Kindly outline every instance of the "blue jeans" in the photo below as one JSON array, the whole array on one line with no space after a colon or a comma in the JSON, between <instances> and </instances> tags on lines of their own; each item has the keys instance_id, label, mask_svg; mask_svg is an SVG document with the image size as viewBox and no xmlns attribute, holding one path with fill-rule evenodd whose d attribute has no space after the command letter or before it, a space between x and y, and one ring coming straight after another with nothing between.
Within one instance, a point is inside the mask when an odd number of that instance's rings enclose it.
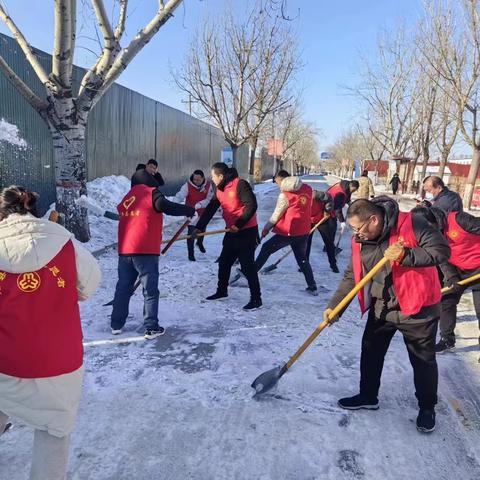
<instances>
[{"instance_id":1,"label":"blue jeans","mask_svg":"<svg viewBox=\"0 0 480 480\"><path fill-rule=\"evenodd\" d=\"M135 281L139 279L143 288L144 304L144 325L146 330L151 329L158 329L158 313L159 293L158 286L159 270L158 266L159 262L159 255L141 255L123 256L119 256L118 267L118 281L116 286L111 322L111 329L121 329L125 324L129 311L129 305L130 299L133 293Z\"/></svg>"}]
</instances>

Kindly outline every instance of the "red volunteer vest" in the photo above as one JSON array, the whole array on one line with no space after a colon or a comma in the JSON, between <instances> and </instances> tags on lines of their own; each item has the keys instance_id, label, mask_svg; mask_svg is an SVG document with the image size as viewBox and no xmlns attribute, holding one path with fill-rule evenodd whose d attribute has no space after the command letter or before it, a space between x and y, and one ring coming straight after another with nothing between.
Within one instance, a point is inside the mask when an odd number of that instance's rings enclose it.
<instances>
[{"instance_id":1,"label":"red volunteer vest","mask_svg":"<svg viewBox=\"0 0 480 480\"><path fill-rule=\"evenodd\" d=\"M325 215L324 204L323 202L317 201L314 199L312 200L311 213L311 224L317 224L320 220L324 218Z\"/></svg>"},{"instance_id":2,"label":"red volunteer vest","mask_svg":"<svg viewBox=\"0 0 480 480\"><path fill-rule=\"evenodd\" d=\"M211 185L209 181L206 181L203 190L199 190L189 182L187 183L188 187L188 192L185 203L187 206L194 207L197 203L202 201L206 199L208 195ZM201 216L206 208L201 208L197 210L198 215Z\"/></svg>"},{"instance_id":3,"label":"red volunteer vest","mask_svg":"<svg viewBox=\"0 0 480 480\"><path fill-rule=\"evenodd\" d=\"M57 376L73 372L82 366L83 360L82 334L78 304L76 263L73 244L70 240L55 257L42 268L36 271L17 274L0 271L0 373L21 378L41 378Z\"/></svg>"},{"instance_id":4,"label":"red volunteer vest","mask_svg":"<svg viewBox=\"0 0 480 480\"><path fill-rule=\"evenodd\" d=\"M331 196L332 198L332 206L335 201L335 197L336 195L340 195L344 197L344 205L347 201L347 196L343 189L342 188L340 183L337 183L330 187L327 191ZM335 210L331 209L333 210L329 213L332 218L336 218L336 214Z\"/></svg>"},{"instance_id":5,"label":"red volunteer vest","mask_svg":"<svg viewBox=\"0 0 480 480\"><path fill-rule=\"evenodd\" d=\"M118 212L120 217L119 221L118 238L118 252L122 255L150 254L155 255L160 255L163 224L163 214L155 211L152 205L152 194L156 187L149 187L145 185L136 185L130 190L117 207Z\"/></svg>"},{"instance_id":6,"label":"red volunteer vest","mask_svg":"<svg viewBox=\"0 0 480 480\"><path fill-rule=\"evenodd\" d=\"M245 208L238 197L237 188L240 178L236 177L233 181L226 185L224 191L220 191L217 187L216 196L221 205L224 219L227 228L233 226L243 213ZM242 228L243 229L251 228L257 226L257 219L255 213L251 218Z\"/></svg>"},{"instance_id":7,"label":"red volunteer vest","mask_svg":"<svg viewBox=\"0 0 480 480\"><path fill-rule=\"evenodd\" d=\"M306 235L309 233L311 226L311 212L313 191L311 187L305 184L303 184L296 192L282 192L288 200L288 207L284 214L277 223L273 229L275 233L285 236L299 236Z\"/></svg>"},{"instance_id":8,"label":"red volunteer vest","mask_svg":"<svg viewBox=\"0 0 480 480\"><path fill-rule=\"evenodd\" d=\"M450 263L463 270L470 270L480 268L480 235L470 233L461 228L456 219L458 212L449 212L447 219L448 223L447 227L446 234L451 250Z\"/></svg>"},{"instance_id":9,"label":"red volunteer vest","mask_svg":"<svg viewBox=\"0 0 480 480\"><path fill-rule=\"evenodd\" d=\"M405 315L413 315L417 313L424 307L436 304L441 301L441 287L436 267L423 267L419 268L403 267L395 262L392 266L393 287L399 303L401 312ZM389 244L391 245L401 239L407 248L413 248L418 246L414 232L412 222L412 213L400 212L397 224L390 234ZM363 276L363 266L360 252L361 246L352 236L352 259L355 282L358 283ZM364 289L359 292L358 296L362 314L370 307L367 304Z\"/></svg>"}]
</instances>

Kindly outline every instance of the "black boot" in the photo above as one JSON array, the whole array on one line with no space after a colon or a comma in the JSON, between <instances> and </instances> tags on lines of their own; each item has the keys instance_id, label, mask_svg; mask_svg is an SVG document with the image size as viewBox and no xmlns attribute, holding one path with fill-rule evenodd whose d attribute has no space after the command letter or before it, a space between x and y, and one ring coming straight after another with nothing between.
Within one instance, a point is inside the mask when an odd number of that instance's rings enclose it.
<instances>
[{"instance_id":1,"label":"black boot","mask_svg":"<svg viewBox=\"0 0 480 480\"><path fill-rule=\"evenodd\" d=\"M316 286L309 286L305 289L307 293L313 296L318 296L318 291Z\"/></svg>"},{"instance_id":2,"label":"black boot","mask_svg":"<svg viewBox=\"0 0 480 480\"><path fill-rule=\"evenodd\" d=\"M217 291L216 293L206 298L206 300L217 300L228 297L228 294L226 293L219 292Z\"/></svg>"},{"instance_id":3,"label":"black boot","mask_svg":"<svg viewBox=\"0 0 480 480\"><path fill-rule=\"evenodd\" d=\"M359 394L351 397L346 397L338 400L338 405L344 409L353 410L363 409L376 410L379 408L378 398L366 398L363 394Z\"/></svg>"},{"instance_id":4,"label":"black boot","mask_svg":"<svg viewBox=\"0 0 480 480\"><path fill-rule=\"evenodd\" d=\"M435 427L435 412L433 408L432 409L420 408L417 418L416 422L417 430L423 433L429 433L434 431Z\"/></svg>"},{"instance_id":5,"label":"black boot","mask_svg":"<svg viewBox=\"0 0 480 480\"><path fill-rule=\"evenodd\" d=\"M436 354L442 354L448 352L454 352L455 350L455 342L450 342L442 338L439 341L435 346L435 350Z\"/></svg>"},{"instance_id":6,"label":"black boot","mask_svg":"<svg viewBox=\"0 0 480 480\"><path fill-rule=\"evenodd\" d=\"M189 261L196 261L194 253L194 242L192 239L188 239L187 242L188 257Z\"/></svg>"},{"instance_id":7,"label":"black boot","mask_svg":"<svg viewBox=\"0 0 480 480\"><path fill-rule=\"evenodd\" d=\"M198 239L196 243L197 246L201 253L206 253L206 250L203 244L203 239Z\"/></svg>"},{"instance_id":8,"label":"black boot","mask_svg":"<svg viewBox=\"0 0 480 480\"><path fill-rule=\"evenodd\" d=\"M249 302L243 307L243 310L248 311L253 311L262 308L262 303L261 299L253 299L251 298Z\"/></svg>"}]
</instances>

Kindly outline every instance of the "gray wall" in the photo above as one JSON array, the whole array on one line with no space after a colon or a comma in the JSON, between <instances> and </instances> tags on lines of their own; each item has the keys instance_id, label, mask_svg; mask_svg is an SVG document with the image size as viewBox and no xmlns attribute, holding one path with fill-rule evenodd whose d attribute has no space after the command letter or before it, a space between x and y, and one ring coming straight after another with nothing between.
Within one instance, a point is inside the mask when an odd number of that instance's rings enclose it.
<instances>
[{"instance_id":1,"label":"gray wall","mask_svg":"<svg viewBox=\"0 0 480 480\"><path fill-rule=\"evenodd\" d=\"M197 167L208 172L210 164L220 161L222 148L227 145L218 129L175 109L114 83L90 114L87 132L87 171L89 180L106 175L131 175L137 163L144 162L149 158L156 158L159 163L159 168L166 181L165 192L170 195ZM41 193L41 206L43 210L55 200L53 154L49 132L40 117L11 85L0 72L0 117L19 128L20 135L28 144L28 148L22 149L0 141L0 187L12 184L20 184ZM26 83L40 95L44 96L43 88L13 38L0 34L0 53ZM248 170L248 147L239 148L237 165L240 175L245 175ZM49 70L52 58L47 53L35 50L42 64ZM78 84L85 70L76 67L75 76Z\"/></svg>"}]
</instances>

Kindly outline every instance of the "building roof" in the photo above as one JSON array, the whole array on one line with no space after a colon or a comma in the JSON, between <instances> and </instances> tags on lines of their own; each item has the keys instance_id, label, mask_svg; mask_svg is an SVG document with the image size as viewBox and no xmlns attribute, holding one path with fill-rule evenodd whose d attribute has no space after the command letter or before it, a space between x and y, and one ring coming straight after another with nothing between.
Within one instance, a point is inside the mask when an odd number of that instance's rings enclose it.
<instances>
[{"instance_id":1,"label":"building roof","mask_svg":"<svg viewBox=\"0 0 480 480\"><path fill-rule=\"evenodd\" d=\"M470 165L466 164L462 164L451 162L447 162L446 167L449 169L452 176L461 177L467 177L470 169ZM429 163L427 168L434 167L438 167L440 163L437 162L433 163ZM477 179L480 179L480 168L477 174Z\"/></svg>"}]
</instances>

